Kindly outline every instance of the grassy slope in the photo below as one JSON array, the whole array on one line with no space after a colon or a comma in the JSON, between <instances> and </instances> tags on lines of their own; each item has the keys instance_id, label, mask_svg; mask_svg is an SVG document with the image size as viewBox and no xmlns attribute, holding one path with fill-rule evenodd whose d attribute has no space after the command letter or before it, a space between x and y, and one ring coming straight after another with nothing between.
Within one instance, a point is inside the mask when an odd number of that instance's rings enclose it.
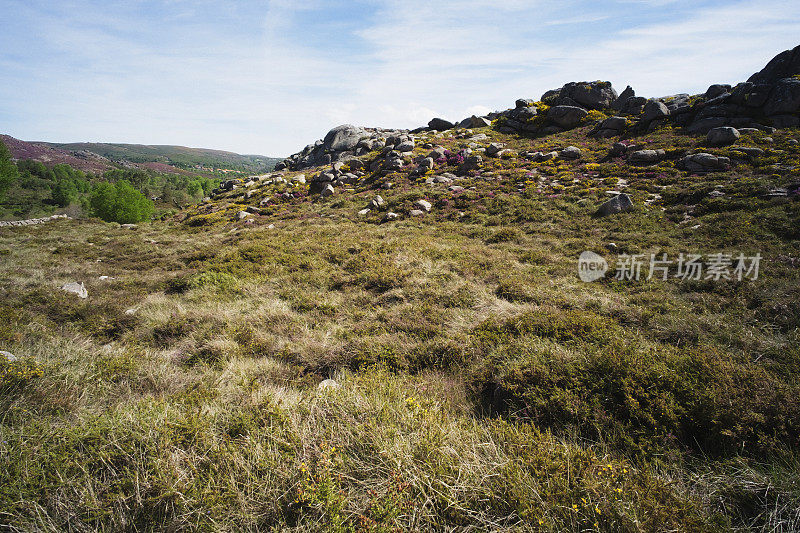
<instances>
[{"instance_id":1,"label":"grassy slope","mask_svg":"<svg viewBox=\"0 0 800 533\"><path fill-rule=\"evenodd\" d=\"M101 143L69 143L67 144L50 144L55 147L71 151L84 150L92 152L114 160L126 160L136 163L153 162L189 165L201 165L225 168L229 166L240 167L248 171L263 171L271 169L280 159L257 155L242 155L226 151L166 145L148 145Z\"/></svg>"},{"instance_id":2,"label":"grassy slope","mask_svg":"<svg viewBox=\"0 0 800 533\"><path fill-rule=\"evenodd\" d=\"M468 190L458 194L399 174L373 176L325 201L277 200L252 226L233 221L236 211L291 186L264 186L246 202L236 190L184 221L146 226L135 232L85 220L0 231L1 260L0 347L25 357L3 379L0 461L0 520L22 529L230 529L369 530L414 529L655 531L796 530L800 525L798 442L798 276L800 202L759 199L765 188L797 180L797 173L772 164L798 165L797 130L776 132L774 145L749 136L740 143L768 149L763 159L703 178L675 170L671 160L649 170L630 167L618 160L601 162L612 141L585 140L583 129L542 139L523 139L485 132L517 149L548 149L575 143L585 151L581 161L535 164L515 159L486 161L494 177L460 181ZM628 253L759 251L765 259L757 282L580 282L575 275L576 256L586 248L602 252L609 241ZM384 180L397 184L383 195L390 209L404 214L422 196L436 206L427 217L379 225L381 214L356 215ZM597 220L590 215L621 176L638 206L635 212ZM667 129L635 139L651 148L693 149L701 142ZM91 297L83 302L56 289L71 280L85 280ZM317 391L316 384L328 376L342 383L339 390ZM448 136L435 141L454 149L468 141ZM716 200L706 196L719 183L730 194Z\"/></svg>"}]
</instances>

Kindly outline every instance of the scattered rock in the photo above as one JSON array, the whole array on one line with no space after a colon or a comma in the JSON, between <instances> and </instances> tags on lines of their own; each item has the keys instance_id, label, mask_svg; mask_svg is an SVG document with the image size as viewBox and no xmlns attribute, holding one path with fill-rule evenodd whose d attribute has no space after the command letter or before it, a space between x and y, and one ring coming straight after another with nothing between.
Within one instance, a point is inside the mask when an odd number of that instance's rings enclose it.
<instances>
[{"instance_id":1,"label":"scattered rock","mask_svg":"<svg viewBox=\"0 0 800 533\"><path fill-rule=\"evenodd\" d=\"M83 299L88 298L88 292L85 287L83 282L79 283L75 282L69 282L62 286L61 289L66 292L74 294Z\"/></svg>"},{"instance_id":2,"label":"scattered rock","mask_svg":"<svg viewBox=\"0 0 800 533\"><path fill-rule=\"evenodd\" d=\"M627 194L622 193L612 198L601 205L596 212L595 215L601 217L633 210L633 204L630 198Z\"/></svg>"},{"instance_id":3,"label":"scattered rock","mask_svg":"<svg viewBox=\"0 0 800 533\"><path fill-rule=\"evenodd\" d=\"M0 356L1 356L5 358L7 362L13 362L17 360L16 356L10 352L6 351L0 351Z\"/></svg>"},{"instance_id":4,"label":"scattered rock","mask_svg":"<svg viewBox=\"0 0 800 533\"><path fill-rule=\"evenodd\" d=\"M662 150L639 150L631 153L628 157L628 162L634 164L653 164L657 163L665 156L665 152Z\"/></svg>"},{"instance_id":5,"label":"scattered rock","mask_svg":"<svg viewBox=\"0 0 800 533\"><path fill-rule=\"evenodd\" d=\"M402 153L406 152L410 152L414 150L415 144L413 140L406 140L396 145L395 150Z\"/></svg>"},{"instance_id":6,"label":"scattered rock","mask_svg":"<svg viewBox=\"0 0 800 533\"><path fill-rule=\"evenodd\" d=\"M383 217L382 222L386 222L395 220L399 218L401 216L398 214L393 212L389 212Z\"/></svg>"},{"instance_id":7,"label":"scattered rock","mask_svg":"<svg viewBox=\"0 0 800 533\"><path fill-rule=\"evenodd\" d=\"M578 125L588 114L586 110L580 107L563 105L550 108L547 115L548 119L560 126L566 128L571 128Z\"/></svg>"},{"instance_id":8,"label":"scattered rock","mask_svg":"<svg viewBox=\"0 0 800 533\"><path fill-rule=\"evenodd\" d=\"M363 216L365 216L371 212L371 209L369 208L364 208L358 212L358 215Z\"/></svg>"},{"instance_id":9,"label":"scattered rock","mask_svg":"<svg viewBox=\"0 0 800 533\"><path fill-rule=\"evenodd\" d=\"M380 195L376 195L374 199L370 202L369 207L373 209L379 209L385 205L385 201Z\"/></svg>"},{"instance_id":10,"label":"scattered rock","mask_svg":"<svg viewBox=\"0 0 800 533\"><path fill-rule=\"evenodd\" d=\"M242 210L243 211L239 211L236 215L237 220L243 220L251 216L252 215L248 211Z\"/></svg>"},{"instance_id":11,"label":"scattered rock","mask_svg":"<svg viewBox=\"0 0 800 533\"><path fill-rule=\"evenodd\" d=\"M435 118L428 122L428 127L433 130L442 131L449 130L454 128L454 124L444 119L439 118Z\"/></svg>"},{"instance_id":12,"label":"scattered rock","mask_svg":"<svg viewBox=\"0 0 800 533\"><path fill-rule=\"evenodd\" d=\"M412 209L409 213L410 216L423 216L425 215L425 211L417 209L413 210Z\"/></svg>"},{"instance_id":13,"label":"scattered rock","mask_svg":"<svg viewBox=\"0 0 800 533\"><path fill-rule=\"evenodd\" d=\"M491 143L486 149L486 154L491 157L496 157L500 151L502 151L505 145L500 143Z\"/></svg>"},{"instance_id":14,"label":"scattered rock","mask_svg":"<svg viewBox=\"0 0 800 533\"><path fill-rule=\"evenodd\" d=\"M665 104L655 99L651 99L644 105L642 120L648 122L670 116L670 112Z\"/></svg>"},{"instance_id":15,"label":"scattered rock","mask_svg":"<svg viewBox=\"0 0 800 533\"><path fill-rule=\"evenodd\" d=\"M734 144L740 137L739 131L732 127L718 127L710 130L707 135L707 143L713 146L725 146Z\"/></svg>"},{"instance_id":16,"label":"scattered rock","mask_svg":"<svg viewBox=\"0 0 800 533\"><path fill-rule=\"evenodd\" d=\"M582 151L578 148L574 146L569 146L564 149L560 151L559 155L565 159L579 159L582 155Z\"/></svg>"},{"instance_id":17,"label":"scattered rock","mask_svg":"<svg viewBox=\"0 0 800 533\"><path fill-rule=\"evenodd\" d=\"M484 117L480 117L473 115L470 119L470 128L480 128L487 127L491 126L491 121Z\"/></svg>"},{"instance_id":18,"label":"scattered rock","mask_svg":"<svg viewBox=\"0 0 800 533\"><path fill-rule=\"evenodd\" d=\"M317 390L320 391L337 390L341 388L339 383L332 379L325 379L318 385Z\"/></svg>"},{"instance_id":19,"label":"scattered rock","mask_svg":"<svg viewBox=\"0 0 800 533\"><path fill-rule=\"evenodd\" d=\"M423 199L419 199L421 200L416 201L414 205L420 209L426 212L430 212L432 205L431 203Z\"/></svg>"},{"instance_id":20,"label":"scattered rock","mask_svg":"<svg viewBox=\"0 0 800 533\"><path fill-rule=\"evenodd\" d=\"M336 192L334 188L331 184L327 184L322 190L320 194L320 196L324 198L332 195Z\"/></svg>"},{"instance_id":21,"label":"scattered rock","mask_svg":"<svg viewBox=\"0 0 800 533\"><path fill-rule=\"evenodd\" d=\"M138 225L136 224L121 224L120 228L121 227L123 229L133 230L137 230L138 229Z\"/></svg>"},{"instance_id":22,"label":"scattered rock","mask_svg":"<svg viewBox=\"0 0 800 533\"><path fill-rule=\"evenodd\" d=\"M709 172L726 169L730 164L730 159L726 157L719 157L706 153L699 153L686 156L679 161L679 166L692 173L700 173Z\"/></svg>"}]
</instances>

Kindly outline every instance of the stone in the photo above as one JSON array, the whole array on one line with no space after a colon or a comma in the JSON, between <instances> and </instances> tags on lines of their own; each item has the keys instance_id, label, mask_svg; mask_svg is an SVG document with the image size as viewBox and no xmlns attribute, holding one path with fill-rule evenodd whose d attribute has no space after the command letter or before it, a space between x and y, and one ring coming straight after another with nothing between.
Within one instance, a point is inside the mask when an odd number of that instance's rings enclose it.
<instances>
[{"instance_id":1,"label":"stone","mask_svg":"<svg viewBox=\"0 0 800 533\"><path fill-rule=\"evenodd\" d=\"M622 193L607 201L600 206L594 215L601 217L633 210L633 204L630 198L627 194Z\"/></svg>"},{"instance_id":2,"label":"stone","mask_svg":"<svg viewBox=\"0 0 800 533\"><path fill-rule=\"evenodd\" d=\"M532 99L517 99L515 103L515 106L517 109L530 107L534 105L536 101Z\"/></svg>"},{"instance_id":3,"label":"stone","mask_svg":"<svg viewBox=\"0 0 800 533\"><path fill-rule=\"evenodd\" d=\"M374 209L379 209L385 205L385 201L380 195L376 195L374 199L370 202L369 207L373 208Z\"/></svg>"},{"instance_id":4,"label":"stone","mask_svg":"<svg viewBox=\"0 0 800 533\"><path fill-rule=\"evenodd\" d=\"M83 282L79 283L75 282L71 282L64 284L61 288L62 290L76 295L81 298L84 299L88 298L88 292L85 287Z\"/></svg>"},{"instance_id":5,"label":"stone","mask_svg":"<svg viewBox=\"0 0 800 533\"><path fill-rule=\"evenodd\" d=\"M398 214L393 212L389 212L383 217L382 221L385 222L392 221L397 219L401 216Z\"/></svg>"},{"instance_id":6,"label":"stone","mask_svg":"<svg viewBox=\"0 0 800 533\"><path fill-rule=\"evenodd\" d=\"M627 152L628 148L626 144L619 142L615 142L609 152L610 157L615 157L623 155Z\"/></svg>"},{"instance_id":7,"label":"stone","mask_svg":"<svg viewBox=\"0 0 800 533\"><path fill-rule=\"evenodd\" d=\"M732 147L731 151L739 152L752 158L754 157L758 157L764 154L764 150L756 147Z\"/></svg>"},{"instance_id":8,"label":"stone","mask_svg":"<svg viewBox=\"0 0 800 533\"><path fill-rule=\"evenodd\" d=\"M134 224L121 224L121 226L119 226L123 229L134 230L138 229L138 225Z\"/></svg>"},{"instance_id":9,"label":"stone","mask_svg":"<svg viewBox=\"0 0 800 533\"><path fill-rule=\"evenodd\" d=\"M651 99L644 105L642 120L648 122L666 117L670 115L670 111L664 103L657 100Z\"/></svg>"},{"instance_id":10,"label":"stone","mask_svg":"<svg viewBox=\"0 0 800 533\"><path fill-rule=\"evenodd\" d=\"M718 157L708 153L690 154L679 161L679 166L692 173L702 173L726 169L730 162L729 158L725 157Z\"/></svg>"},{"instance_id":11,"label":"stone","mask_svg":"<svg viewBox=\"0 0 800 533\"><path fill-rule=\"evenodd\" d=\"M402 153L409 152L413 151L415 147L414 141L409 139L410 140L405 140L401 142L395 146L395 150Z\"/></svg>"},{"instance_id":12,"label":"stone","mask_svg":"<svg viewBox=\"0 0 800 533\"><path fill-rule=\"evenodd\" d=\"M482 157L478 155L472 155L465 158L464 162L459 166L459 171L462 175L467 172L480 169L482 165L483 161Z\"/></svg>"},{"instance_id":13,"label":"stone","mask_svg":"<svg viewBox=\"0 0 800 533\"><path fill-rule=\"evenodd\" d=\"M607 129L617 131L622 131L626 129L627 125L627 120L625 117L617 116L612 116L602 121L599 129Z\"/></svg>"},{"instance_id":14,"label":"stone","mask_svg":"<svg viewBox=\"0 0 800 533\"><path fill-rule=\"evenodd\" d=\"M589 113L583 108L572 106L556 106L549 109L547 115L548 119L558 125L565 128L570 128L578 125Z\"/></svg>"},{"instance_id":15,"label":"stone","mask_svg":"<svg viewBox=\"0 0 800 533\"><path fill-rule=\"evenodd\" d=\"M325 379L318 385L317 390L320 391L331 391L340 389L341 387L339 383L332 379Z\"/></svg>"},{"instance_id":16,"label":"stone","mask_svg":"<svg viewBox=\"0 0 800 533\"><path fill-rule=\"evenodd\" d=\"M432 205L431 203L423 199L420 199L414 203L415 206L422 210L426 212L430 212Z\"/></svg>"},{"instance_id":17,"label":"stone","mask_svg":"<svg viewBox=\"0 0 800 533\"><path fill-rule=\"evenodd\" d=\"M470 128L482 128L491 126L491 121L484 117L480 117L473 115L470 119Z\"/></svg>"},{"instance_id":18,"label":"stone","mask_svg":"<svg viewBox=\"0 0 800 533\"><path fill-rule=\"evenodd\" d=\"M7 362L12 362L17 361L17 359L15 355L10 352L6 351L0 351L0 356L1 356L5 358Z\"/></svg>"},{"instance_id":19,"label":"stone","mask_svg":"<svg viewBox=\"0 0 800 533\"><path fill-rule=\"evenodd\" d=\"M302 184L306 184L306 177L304 174L300 174L291 178L291 181Z\"/></svg>"},{"instance_id":20,"label":"stone","mask_svg":"<svg viewBox=\"0 0 800 533\"><path fill-rule=\"evenodd\" d=\"M627 86L626 88L611 105L611 108L615 110L620 111L624 110L629 99L635 97L635 92L631 86Z\"/></svg>"},{"instance_id":21,"label":"stone","mask_svg":"<svg viewBox=\"0 0 800 533\"><path fill-rule=\"evenodd\" d=\"M320 194L320 196L324 198L332 195L336 192L334 188L331 184L327 184L322 190Z\"/></svg>"},{"instance_id":22,"label":"stone","mask_svg":"<svg viewBox=\"0 0 800 533\"><path fill-rule=\"evenodd\" d=\"M365 216L371 212L371 209L369 208L365 208L359 211L358 210L358 215L363 216Z\"/></svg>"},{"instance_id":23,"label":"stone","mask_svg":"<svg viewBox=\"0 0 800 533\"><path fill-rule=\"evenodd\" d=\"M763 111L764 115L770 116L779 115L789 115L800 112L800 79L793 78L789 78L778 81L773 88L764 104Z\"/></svg>"},{"instance_id":24,"label":"stone","mask_svg":"<svg viewBox=\"0 0 800 533\"><path fill-rule=\"evenodd\" d=\"M739 131L732 127L717 127L719 128L714 128L709 131L706 138L708 144L714 146L726 146L734 144L740 137Z\"/></svg>"},{"instance_id":25,"label":"stone","mask_svg":"<svg viewBox=\"0 0 800 533\"><path fill-rule=\"evenodd\" d=\"M751 76L748 80L749 83L758 84L768 84L777 82L779 80L790 78L800 73L800 45L792 49L782 52L775 57L759 72Z\"/></svg>"},{"instance_id":26,"label":"stone","mask_svg":"<svg viewBox=\"0 0 800 533\"><path fill-rule=\"evenodd\" d=\"M443 131L452 129L455 125L453 123L441 118L435 118L428 122L428 128L439 131Z\"/></svg>"},{"instance_id":27,"label":"stone","mask_svg":"<svg viewBox=\"0 0 800 533\"><path fill-rule=\"evenodd\" d=\"M712 100L726 93L729 93L731 89L731 85L716 84L712 84L707 90L704 96L707 100Z\"/></svg>"},{"instance_id":28,"label":"stone","mask_svg":"<svg viewBox=\"0 0 800 533\"><path fill-rule=\"evenodd\" d=\"M236 215L237 220L243 220L252 215L248 212L244 210L241 211L239 211Z\"/></svg>"},{"instance_id":29,"label":"stone","mask_svg":"<svg viewBox=\"0 0 800 533\"><path fill-rule=\"evenodd\" d=\"M600 110L609 107L619 98L611 83L606 81L594 81L592 82L572 82L563 86L559 93L557 101L560 104L571 105L573 101L584 108Z\"/></svg>"},{"instance_id":30,"label":"stone","mask_svg":"<svg viewBox=\"0 0 800 533\"><path fill-rule=\"evenodd\" d=\"M582 155L582 151L578 148L574 146L569 146L561 150L559 154L562 158L567 159L579 159Z\"/></svg>"},{"instance_id":31,"label":"stone","mask_svg":"<svg viewBox=\"0 0 800 533\"><path fill-rule=\"evenodd\" d=\"M504 149L504 144L498 143L491 143L486 149L486 154L491 157L493 157L497 156L500 151Z\"/></svg>"},{"instance_id":32,"label":"stone","mask_svg":"<svg viewBox=\"0 0 800 533\"><path fill-rule=\"evenodd\" d=\"M452 178L442 175L438 175L433 178L433 183L445 183L445 184L453 182Z\"/></svg>"},{"instance_id":33,"label":"stone","mask_svg":"<svg viewBox=\"0 0 800 533\"><path fill-rule=\"evenodd\" d=\"M419 169L422 171L426 171L434 169L435 163L434 159L430 157L426 157L421 160L419 164Z\"/></svg>"},{"instance_id":34,"label":"stone","mask_svg":"<svg viewBox=\"0 0 800 533\"><path fill-rule=\"evenodd\" d=\"M660 161L661 157L657 150L639 150L631 153L628 157L628 162L634 164L654 164Z\"/></svg>"},{"instance_id":35,"label":"stone","mask_svg":"<svg viewBox=\"0 0 800 533\"><path fill-rule=\"evenodd\" d=\"M349 150L355 148L364 134L364 130L348 124L335 127L327 133L323 141L323 145L334 151L340 151Z\"/></svg>"}]
</instances>

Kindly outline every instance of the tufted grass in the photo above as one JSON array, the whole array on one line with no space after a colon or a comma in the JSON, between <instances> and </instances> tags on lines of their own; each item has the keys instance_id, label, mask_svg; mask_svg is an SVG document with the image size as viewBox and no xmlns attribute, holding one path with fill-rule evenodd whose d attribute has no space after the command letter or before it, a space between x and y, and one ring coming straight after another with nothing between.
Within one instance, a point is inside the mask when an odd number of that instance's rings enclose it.
<instances>
[{"instance_id":1,"label":"tufted grass","mask_svg":"<svg viewBox=\"0 0 800 533\"><path fill-rule=\"evenodd\" d=\"M488 134L517 149L542 149L585 141L583 161L537 166L550 177L578 174L592 184L516 188L529 163L489 160L504 180L462 179L476 189L457 195L401 175L392 177L397 188L380 193L401 212L423 196L435 206L426 217L381 225L379 213L361 219L355 214L377 192L365 183L324 203L300 199L275 204L252 225L232 221L244 200L215 198L211 212L127 230L88 219L0 230L0 349L14 352L21 361L0 371L0 523L12 530L201 530L392 531L396 530L535 531L790 531L800 528L798 393L798 202L760 199L757 191L792 180L794 174L752 164L701 179L670 168L643 170L600 161L610 141L587 140L579 130L540 140ZM588 248L611 258L608 243L625 253L762 252L762 276L757 282L603 281L584 285L575 274L577 255ZM590 215L624 170L636 211L599 220ZM698 148L702 141L666 129L638 140L654 147ZM57 290L66 281L84 281L90 296L84 301ZM717 183L731 193L718 201L705 197ZM788 131L775 134L775 144L789 154ZM324 378L335 378L341 388L316 390ZM657 190L661 202L643 204ZM440 139L454 149L461 139Z\"/></svg>"}]
</instances>

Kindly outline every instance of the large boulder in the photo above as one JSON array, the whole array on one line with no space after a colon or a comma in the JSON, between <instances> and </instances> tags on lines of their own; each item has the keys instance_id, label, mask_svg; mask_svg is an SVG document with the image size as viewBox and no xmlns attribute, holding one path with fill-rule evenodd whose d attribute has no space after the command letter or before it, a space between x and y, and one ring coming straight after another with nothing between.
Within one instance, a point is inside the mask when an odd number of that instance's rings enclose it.
<instances>
[{"instance_id":1,"label":"large boulder","mask_svg":"<svg viewBox=\"0 0 800 533\"><path fill-rule=\"evenodd\" d=\"M610 107L612 103L619 97L609 81L596 81L592 82L572 82L565 85L561 88L556 102L570 105L574 102L580 106L589 109L602 109Z\"/></svg>"},{"instance_id":2,"label":"large boulder","mask_svg":"<svg viewBox=\"0 0 800 533\"><path fill-rule=\"evenodd\" d=\"M628 162L632 164L643 165L649 165L657 163L664 158L666 154L664 150L657 150L647 149L645 150L640 150L632 152L628 157Z\"/></svg>"},{"instance_id":3,"label":"large boulder","mask_svg":"<svg viewBox=\"0 0 800 533\"><path fill-rule=\"evenodd\" d=\"M348 124L335 127L328 132L323 141L323 145L329 149L335 151L341 151L350 150L356 147L361 138L364 134L364 130Z\"/></svg>"},{"instance_id":4,"label":"large boulder","mask_svg":"<svg viewBox=\"0 0 800 533\"><path fill-rule=\"evenodd\" d=\"M630 198L627 194L621 193L602 204L595 213L595 216L601 217L633 210L634 206Z\"/></svg>"},{"instance_id":5,"label":"large boulder","mask_svg":"<svg viewBox=\"0 0 800 533\"><path fill-rule=\"evenodd\" d=\"M718 157L708 153L698 153L689 155L680 160L678 166L683 168L688 171L694 173L703 173L724 170L730 165L730 159L726 157Z\"/></svg>"},{"instance_id":6,"label":"large boulder","mask_svg":"<svg viewBox=\"0 0 800 533\"><path fill-rule=\"evenodd\" d=\"M635 91L631 86L627 86L625 90L614 100L611 105L612 109L619 111L623 111L624 110L629 99L635 97Z\"/></svg>"},{"instance_id":7,"label":"large boulder","mask_svg":"<svg viewBox=\"0 0 800 533\"><path fill-rule=\"evenodd\" d=\"M586 110L580 107L572 106L556 106L549 109L547 114L547 118L559 126L566 128L571 128L576 126L589 114Z\"/></svg>"},{"instance_id":8,"label":"large boulder","mask_svg":"<svg viewBox=\"0 0 800 533\"><path fill-rule=\"evenodd\" d=\"M454 124L453 123L441 118L435 118L428 122L428 127L433 130L442 131L448 130L454 128Z\"/></svg>"},{"instance_id":9,"label":"large boulder","mask_svg":"<svg viewBox=\"0 0 800 533\"><path fill-rule=\"evenodd\" d=\"M789 114L800 112L800 79L793 78L781 79L776 83L764 105L763 111L764 115L770 116L774 115Z\"/></svg>"},{"instance_id":10,"label":"large boulder","mask_svg":"<svg viewBox=\"0 0 800 533\"><path fill-rule=\"evenodd\" d=\"M747 81L754 84L772 84L778 81L786 78L790 78L800 73L800 45L792 49L782 52L775 57L760 71L752 75Z\"/></svg>"},{"instance_id":11,"label":"large boulder","mask_svg":"<svg viewBox=\"0 0 800 533\"><path fill-rule=\"evenodd\" d=\"M664 103L654 99L650 99L644 106L642 120L648 122L669 116L670 112L666 105Z\"/></svg>"},{"instance_id":12,"label":"large boulder","mask_svg":"<svg viewBox=\"0 0 800 533\"><path fill-rule=\"evenodd\" d=\"M718 127L710 130L707 135L707 144L714 146L726 146L734 144L740 137L739 131L732 127Z\"/></svg>"}]
</instances>

